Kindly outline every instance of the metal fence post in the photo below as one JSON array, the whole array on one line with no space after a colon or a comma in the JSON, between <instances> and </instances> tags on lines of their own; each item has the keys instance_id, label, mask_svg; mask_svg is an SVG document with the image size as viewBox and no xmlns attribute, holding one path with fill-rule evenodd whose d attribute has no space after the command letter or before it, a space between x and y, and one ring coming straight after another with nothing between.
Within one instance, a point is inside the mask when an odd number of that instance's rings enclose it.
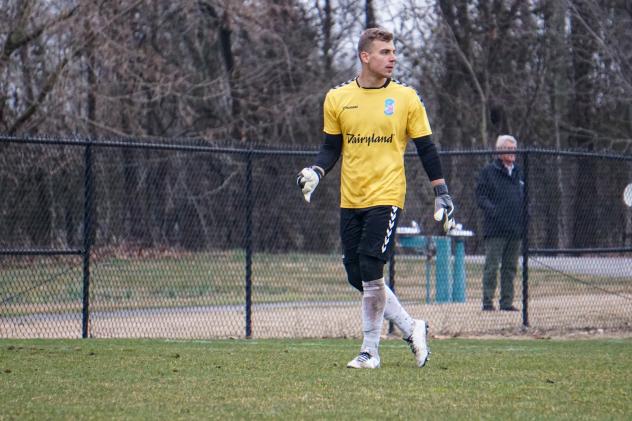
<instances>
[{"instance_id":1,"label":"metal fence post","mask_svg":"<svg viewBox=\"0 0 632 421\"><path fill-rule=\"evenodd\" d=\"M523 158L524 182L524 188L523 217L523 228L522 249L523 253L522 282L522 303L523 307L522 311L523 323L523 327L529 327L528 306L528 301L529 297L528 290L529 285L528 280L528 269L529 247L529 166L529 156L528 152L525 152Z\"/></svg>"},{"instance_id":2,"label":"metal fence post","mask_svg":"<svg viewBox=\"0 0 632 421\"><path fill-rule=\"evenodd\" d=\"M84 207L83 230L83 292L82 315L82 338L89 338L90 300L90 260L92 236L93 187L92 164L92 147L89 143L85 148L84 163L85 161L84 176Z\"/></svg>"},{"instance_id":3,"label":"metal fence post","mask_svg":"<svg viewBox=\"0 0 632 421\"><path fill-rule=\"evenodd\" d=\"M251 338L252 334L251 314L252 310L252 221L253 205L254 201L252 195L252 151L248 150L246 157L246 177L245 181L246 209L245 234L245 286L245 334L246 338Z\"/></svg>"}]
</instances>

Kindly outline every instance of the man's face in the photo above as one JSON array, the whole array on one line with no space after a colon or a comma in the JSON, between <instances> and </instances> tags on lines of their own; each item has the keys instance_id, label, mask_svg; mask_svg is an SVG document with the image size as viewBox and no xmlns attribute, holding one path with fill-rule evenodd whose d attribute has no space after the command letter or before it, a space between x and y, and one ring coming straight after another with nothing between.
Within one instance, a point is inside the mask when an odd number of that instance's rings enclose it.
<instances>
[{"instance_id":1,"label":"man's face","mask_svg":"<svg viewBox=\"0 0 632 421\"><path fill-rule=\"evenodd\" d=\"M376 40L371 43L370 51L361 53L362 62L366 65L369 71L375 75L384 78L390 78L392 75L396 61L394 44L392 41L388 42Z\"/></svg>"},{"instance_id":2,"label":"man's face","mask_svg":"<svg viewBox=\"0 0 632 421\"><path fill-rule=\"evenodd\" d=\"M513 165L515 161L515 153L505 153L499 154L499 158L500 158L504 165L509 166ZM496 149L499 151L516 151L516 146L510 142L504 142L501 146Z\"/></svg>"}]
</instances>

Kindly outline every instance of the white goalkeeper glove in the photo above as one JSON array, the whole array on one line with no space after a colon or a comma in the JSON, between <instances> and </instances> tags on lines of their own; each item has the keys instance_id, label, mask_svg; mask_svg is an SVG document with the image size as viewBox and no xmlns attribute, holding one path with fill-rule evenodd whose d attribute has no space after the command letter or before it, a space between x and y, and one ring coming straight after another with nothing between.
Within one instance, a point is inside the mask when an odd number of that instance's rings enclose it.
<instances>
[{"instance_id":1,"label":"white goalkeeper glove","mask_svg":"<svg viewBox=\"0 0 632 421\"><path fill-rule=\"evenodd\" d=\"M324 175L324 170L317 166L311 166L303 169L298 173L297 177L296 182L298 186L301 190L305 199L309 204L312 194L316 188L320 180Z\"/></svg>"},{"instance_id":2,"label":"white goalkeeper glove","mask_svg":"<svg viewBox=\"0 0 632 421\"><path fill-rule=\"evenodd\" d=\"M442 184L434 187L435 199L434 219L442 224L443 231L447 234L455 225L453 214L454 212L454 206L451 198L448 192L447 184Z\"/></svg>"}]
</instances>

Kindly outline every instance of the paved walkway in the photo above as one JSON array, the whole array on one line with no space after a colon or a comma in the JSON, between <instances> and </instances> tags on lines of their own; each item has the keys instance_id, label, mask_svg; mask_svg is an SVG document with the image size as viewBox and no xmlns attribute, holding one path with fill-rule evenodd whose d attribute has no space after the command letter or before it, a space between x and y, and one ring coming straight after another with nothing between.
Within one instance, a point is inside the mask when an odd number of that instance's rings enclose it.
<instances>
[{"instance_id":1,"label":"paved walkway","mask_svg":"<svg viewBox=\"0 0 632 421\"><path fill-rule=\"evenodd\" d=\"M608 276L620 278L629 278L632 282L632 257L569 257L529 256L529 267L535 269L551 269L565 273L587 275ZM484 256L465 256L467 262L484 264ZM522 259L520 259L520 265L522 265Z\"/></svg>"}]
</instances>

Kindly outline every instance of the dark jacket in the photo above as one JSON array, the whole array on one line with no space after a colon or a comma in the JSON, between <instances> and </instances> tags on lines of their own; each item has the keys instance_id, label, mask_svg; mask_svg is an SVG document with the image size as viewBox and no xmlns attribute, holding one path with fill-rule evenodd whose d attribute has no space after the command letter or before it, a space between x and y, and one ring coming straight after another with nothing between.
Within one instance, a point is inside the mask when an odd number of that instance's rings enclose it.
<instances>
[{"instance_id":1,"label":"dark jacket","mask_svg":"<svg viewBox=\"0 0 632 421\"><path fill-rule=\"evenodd\" d=\"M513 170L510 177L507 168L497 158L482 169L477 180L476 195L478 206L483 210L484 218L484 237L522 237L523 225L524 182L521 168L514 164Z\"/></svg>"}]
</instances>

